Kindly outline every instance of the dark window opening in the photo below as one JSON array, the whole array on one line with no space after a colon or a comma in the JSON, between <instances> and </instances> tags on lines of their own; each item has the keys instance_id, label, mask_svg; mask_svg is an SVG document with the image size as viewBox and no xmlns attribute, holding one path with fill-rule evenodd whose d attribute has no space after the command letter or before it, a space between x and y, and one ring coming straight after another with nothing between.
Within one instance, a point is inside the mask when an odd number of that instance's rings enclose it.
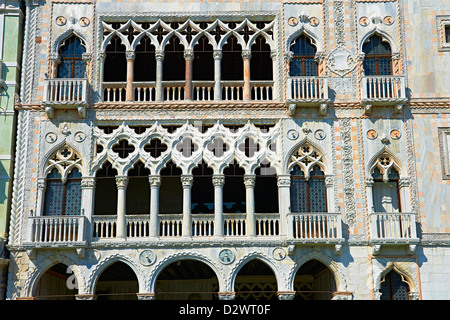
<instances>
[{"instance_id":1,"label":"dark window opening","mask_svg":"<svg viewBox=\"0 0 450 320\"><path fill-rule=\"evenodd\" d=\"M125 53L126 49L125 45L122 44L121 39L117 36L113 36L110 42L105 50L106 58L104 64L104 71L103 82L125 82L127 74L127 65Z\"/></svg>"},{"instance_id":2,"label":"dark window opening","mask_svg":"<svg viewBox=\"0 0 450 320\"><path fill-rule=\"evenodd\" d=\"M291 173L291 187L290 191L291 203L291 212L298 213L314 212L323 213L327 212L327 205L325 181L325 177L323 172L318 165L313 167L308 180L305 179L305 174L299 166L294 167Z\"/></svg>"},{"instance_id":3,"label":"dark window opening","mask_svg":"<svg viewBox=\"0 0 450 320\"><path fill-rule=\"evenodd\" d=\"M143 81L156 81L156 67L155 50L155 46L151 44L151 41L148 37L144 36L140 41L139 45L136 46L135 54L134 67L134 81Z\"/></svg>"},{"instance_id":4,"label":"dark window opening","mask_svg":"<svg viewBox=\"0 0 450 320\"><path fill-rule=\"evenodd\" d=\"M266 40L263 36L259 36L254 43L251 48L251 56L250 71L251 80L273 80L273 73L271 53L271 49Z\"/></svg>"},{"instance_id":5,"label":"dark window opening","mask_svg":"<svg viewBox=\"0 0 450 320\"><path fill-rule=\"evenodd\" d=\"M82 58L83 53L86 51L81 42L76 36L72 36L65 40L64 44L60 46L59 53L60 58L61 62L58 66L57 78L84 78L86 70L86 65Z\"/></svg>"},{"instance_id":6,"label":"dark window opening","mask_svg":"<svg viewBox=\"0 0 450 320\"><path fill-rule=\"evenodd\" d=\"M106 161L103 165L101 169L96 172L96 185L95 194L94 215L115 215L117 211L117 189L115 177L117 174L117 170L113 168L110 162Z\"/></svg>"},{"instance_id":7,"label":"dark window opening","mask_svg":"<svg viewBox=\"0 0 450 320\"><path fill-rule=\"evenodd\" d=\"M245 170L238 165L234 160L229 166L224 169L225 181L223 192L223 213L246 213L246 192L244 182L244 178Z\"/></svg>"},{"instance_id":8,"label":"dark window opening","mask_svg":"<svg viewBox=\"0 0 450 320\"><path fill-rule=\"evenodd\" d=\"M317 260L313 259L303 264L297 272L294 281L294 288L296 292L294 300L330 300L333 298L333 294L337 289L334 276L330 269L325 265Z\"/></svg>"},{"instance_id":9,"label":"dark window opening","mask_svg":"<svg viewBox=\"0 0 450 320\"><path fill-rule=\"evenodd\" d=\"M365 55L363 65L365 75L392 75L392 60L391 49L390 45L379 36L373 34L363 46L363 51Z\"/></svg>"},{"instance_id":10,"label":"dark window opening","mask_svg":"<svg viewBox=\"0 0 450 320\"><path fill-rule=\"evenodd\" d=\"M102 272L96 285L95 294L97 296L97 300L137 300L137 294L139 291L139 284L135 273L128 265L122 262L115 262Z\"/></svg>"},{"instance_id":11,"label":"dark window opening","mask_svg":"<svg viewBox=\"0 0 450 320\"><path fill-rule=\"evenodd\" d=\"M204 81L210 81L214 80L214 68L213 47L209 42L207 36L202 36L194 47L193 73L193 80Z\"/></svg>"},{"instance_id":12,"label":"dark window opening","mask_svg":"<svg viewBox=\"0 0 450 320\"><path fill-rule=\"evenodd\" d=\"M194 168L192 172L193 176L193 181L191 203L191 214L209 213L214 213L214 187L212 181L213 169L209 168L206 163L202 162L198 166Z\"/></svg>"},{"instance_id":13,"label":"dark window opening","mask_svg":"<svg viewBox=\"0 0 450 320\"><path fill-rule=\"evenodd\" d=\"M128 172L128 183L126 193L126 214L150 214L150 187L148 177L150 174L150 170L146 168L142 162L138 161Z\"/></svg>"},{"instance_id":14,"label":"dark window opening","mask_svg":"<svg viewBox=\"0 0 450 320\"><path fill-rule=\"evenodd\" d=\"M254 193L255 205L255 213L279 213L278 202L278 190L276 170L269 165L271 164L264 160L260 167L255 170L256 177Z\"/></svg>"},{"instance_id":15,"label":"dark window opening","mask_svg":"<svg viewBox=\"0 0 450 320\"><path fill-rule=\"evenodd\" d=\"M137 134L141 134L145 133L145 131L149 128L151 127L149 126L140 126L142 125L135 126L131 126L130 124L129 128L135 130L133 131Z\"/></svg>"},{"instance_id":16,"label":"dark window opening","mask_svg":"<svg viewBox=\"0 0 450 320\"><path fill-rule=\"evenodd\" d=\"M290 76L318 76L318 66L315 60L316 48L312 43L311 39L305 35L301 35L295 39L290 48L291 52L293 52L293 57L290 63Z\"/></svg>"},{"instance_id":17,"label":"dark window opening","mask_svg":"<svg viewBox=\"0 0 450 320\"><path fill-rule=\"evenodd\" d=\"M104 130L102 131L106 134L110 134L119 127L117 126L98 126L99 129Z\"/></svg>"},{"instance_id":18,"label":"dark window opening","mask_svg":"<svg viewBox=\"0 0 450 320\"><path fill-rule=\"evenodd\" d=\"M185 68L184 47L181 43L179 38L172 36L166 45L164 50L163 73L163 81L185 81Z\"/></svg>"},{"instance_id":19,"label":"dark window opening","mask_svg":"<svg viewBox=\"0 0 450 320\"><path fill-rule=\"evenodd\" d=\"M225 44L222 49L221 70L221 76L222 80L243 80L243 68L242 49L236 38L237 37L230 36Z\"/></svg>"},{"instance_id":20,"label":"dark window opening","mask_svg":"<svg viewBox=\"0 0 450 320\"><path fill-rule=\"evenodd\" d=\"M380 288L381 295L380 300L409 300L409 285L403 280L402 276L393 270L386 274L381 283Z\"/></svg>"},{"instance_id":21,"label":"dark window opening","mask_svg":"<svg viewBox=\"0 0 450 320\"><path fill-rule=\"evenodd\" d=\"M182 213L183 209L183 190L181 182L182 169L178 167L170 160L166 165L160 172L161 180L159 204L159 209L161 214L178 214Z\"/></svg>"},{"instance_id":22,"label":"dark window opening","mask_svg":"<svg viewBox=\"0 0 450 320\"><path fill-rule=\"evenodd\" d=\"M450 43L450 25L445 25L445 41L446 43Z\"/></svg>"},{"instance_id":23,"label":"dark window opening","mask_svg":"<svg viewBox=\"0 0 450 320\"><path fill-rule=\"evenodd\" d=\"M238 273L236 277L234 289L236 293L235 300L278 300L277 293L277 281L272 269L263 262L257 259L254 259L245 264Z\"/></svg>"},{"instance_id":24,"label":"dark window opening","mask_svg":"<svg viewBox=\"0 0 450 320\"><path fill-rule=\"evenodd\" d=\"M69 288L68 284L76 285L76 279L73 280L69 279L71 277L68 266L64 264L58 263L47 270L40 278L37 285L35 290L34 297L39 300L75 300L78 292L77 287Z\"/></svg>"}]
</instances>

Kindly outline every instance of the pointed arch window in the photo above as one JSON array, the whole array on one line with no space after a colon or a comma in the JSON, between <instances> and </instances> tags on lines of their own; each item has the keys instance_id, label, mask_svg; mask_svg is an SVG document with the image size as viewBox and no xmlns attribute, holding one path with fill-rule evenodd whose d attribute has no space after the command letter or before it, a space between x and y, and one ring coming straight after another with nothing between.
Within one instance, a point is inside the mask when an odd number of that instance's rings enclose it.
<instances>
[{"instance_id":1,"label":"pointed arch window","mask_svg":"<svg viewBox=\"0 0 450 320\"><path fill-rule=\"evenodd\" d=\"M392 75L392 56L390 44L385 41L380 36L375 34L369 38L367 42L363 46L363 51L365 55L363 64L364 72L366 76L373 75Z\"/></svg>"},{"instance_id":2,"label":"pointed arch window","mask_svg":"<svg viewBox=\"0 0 450 320\"><path fill-rule=\"evenodd\" d=\"M83 54L86 51L81 42L79 38L74 35L67 39L59 48L59 54L61 62L58 67L57 74L57 78L84 78L86 70L86 65L82 58Z\"/></svg>"},{"instance_id":3,"label":"pointed arch window","mask_svg":"<svg viewBox=\"0 0 450 320\"><path fill-rule=\"evenodd\" d=\"M408 296L410 289L408 284L400 274L393 270L386 274L382 280L380 287L381 296L380 299L383 300L409 300Z\"/></svg>"},{"instance_id":4,"label":"pointed arch window","mask_svg":"<svg viewBox=\"0 0 450 320\"><path fill-rule=\"evenodd\" d=\"M291 45L290 51L293 52L293 57L290 63L290 76L318 76L318 65L315 60L316 48L313 44L311 39L305 35L302 34L295 39Z\"/></svg>"},{"instance_id":5,"label":"pointed arch window","mask_svg":"<svg viewBox=\"0 0 450 320\"><path fill-rule=\"evenodd\" d=\"M66 181L63 182L61 173L55 168L48 174L46 184L46 190L44 206L44 215L47 216L72 215L80 215L81 211L81 174L77 168L73 168L67 177Z\"/></svg>"},{"instance_id":6,"label":"pointed arch window","mask_svg":"<svg viewBox=\"0 0 450 320\"><path fill-rule=\"evenodd\" d=\"M373 195L373 204L375 212L401 212L399 184L399 174L398 167L392 157L389 154L385 153L378 157L372 169L372 177L374 182L372 191Z\"/></svg>"}]
</instances>

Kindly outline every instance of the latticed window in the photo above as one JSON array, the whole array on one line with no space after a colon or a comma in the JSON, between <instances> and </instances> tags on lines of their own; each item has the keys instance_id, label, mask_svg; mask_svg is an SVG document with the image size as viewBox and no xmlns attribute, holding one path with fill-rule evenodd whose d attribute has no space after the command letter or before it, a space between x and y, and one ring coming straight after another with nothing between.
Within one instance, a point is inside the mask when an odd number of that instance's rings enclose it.
<instances>
[{"instance_id":1,"label":"latticed window","mask_svg":"<svg viewBox=\"0 0 450 320\"><path fill-rule=\"evenodd\" d=\"M290 76L318 76L318 66L315 60L316 49L314 45L312 44L311 39L304 35L300 35L300 36L296 38L292 44L290 49L293 53L293 57L290 66Z\"/></svg>"},{"instance_id":2,"label":"latticed window","mask_svg":"<svg viewBox=\"0 0 450 320\"><path fill-rule=\"evenodd\" d=\"M390 45L386 42L378 35L372 35L369 39L363 46L363 51L365 55L363 66L365 75L392 75L392 66L391 59L392 61L391 49Z\"/></svg>"},{"instance_id":3,"label":"latticed window","mask_svg":"<svg viewBox=\"0 0 450 320\"><path fill-rule=\"evenodd\" d=\"M48 216L63 215L80 215L81 207L81 174L77 168L74 168L69 174L65 182L62 181L60 172L56 169L54 169L47 175L47 181L45 199L44 215Z\"/></svg>"},{"instance_id":4,"label":"latticed window","mask_svg":"<svg viewBox=\"0 0 450 320\"><path fill-rule=\"evenodd\" d=\"M380 289L381 295L380 300L408 300L409 289L409 285L405 282L402 276L393 270L386 274L381 283Z\"/></svg>"},{"instance_id":5,"label":"latticed window","mask_svg":"<svg viewBox=\"0 0 450 320\"><path fill-rule=\"evenodd\" d=\"M297 213L306 212L327 212L327 205L325 181L324 173L318 165L315 165L309 175L309 178L307 179L302 169L296 165L291 172L291 187L290 191L291 195L291 212Z\"/></svg>"},{"instance_id":6,"label":"latticed window","mask_svg":"<svg viewBox=\"0 0 450 320\"><path fill-rule=\"evenodd\" d=\"M60 59L61 61L58 67L58 78L84 78L86 70L86 63L82 60L82 56L85 51L85 49L82 45L80 40L75 36L72 36L66 40L59 50Z\"/></svg>"}]
</instances>

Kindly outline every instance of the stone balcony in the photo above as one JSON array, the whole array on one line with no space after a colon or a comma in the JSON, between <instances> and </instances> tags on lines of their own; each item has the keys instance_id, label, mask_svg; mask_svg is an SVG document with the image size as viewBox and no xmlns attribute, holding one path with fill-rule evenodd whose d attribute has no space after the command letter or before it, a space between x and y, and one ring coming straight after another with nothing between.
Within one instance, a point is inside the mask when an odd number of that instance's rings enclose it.
<instances>
[{"instance_id":1,"label":"stone balcony","mask_svg":"<svg viewBox=\"0 0 450 320\"><path fill-rule=\"evenodd\" d=\"M244 81L226 81L222 80L219 84L214 81L192 81L192 86L187 86L185 81L163 81L159 89L156 82L133 82L133 96L132 101L137 102L162 102L185 101L242 101L246 100L257 101L269 101L275 99L274 94L273 81L250 81L249 94L244 93L246 90ZM127 82L103 82L103 102L127 102ZM189 90L190 94L186 94ZM246 96L250 97L247 100Z\"/></svg>"},{"instance_id":2,"label":"stone balcony","mask_svg":"<svg viewBox=\"0 0 450 320\"><path fill-rule=\"evenodd\" d=\"M416 218L414 213L406 213L402 212L396 213L385 213L375 212L370 214L370 240L369 242L372 246L374 254L378 253L382 245L407 245L410 253L413 253L419 240L417 236L416 225Z\"/></svg>"},{"instance_id":3,"label":"stone balcony","mask_svg":"<svg viewBox=\"0 0 450 320\"><path fill-rule=\"evenodd\" d=\"M58 79L45 79L44 84L44 90L43 103L46 112L49 118L54 118L55 109L73 109L78 111L80 118L86 118L86 109L88 105L88 83L87 79L77 79L62 78Z\"/></svg>"},{"instance_id":4,"label":"stone balcony","mask_svg":"<svg viewBox=\"0 0 450 320\"><path fill-rule=\"evenodd\" d=\"M385 76L363 76L361 84L361 104L363 105L365 114L371 114L373 106L394 106L394 113L397 114L401 112L404 104L407 100L405 82L405 77L399 76L383 75Z\"/></svg>"},{"instance_id":5,"label":"stone balcony","mask_svg":"<svg viewBox=\"0 0 450 320\"><path fill-rule=\"evenodd\" d=\"M328 90L328 79L324 77L306 76L308 77L288 77L286 87L286 103L288 107L288 112L290 116L294 115L297 107L319 107L319 115L325 115L327 111L327 106L329 101Z\"/></svg>"}]
</instances>

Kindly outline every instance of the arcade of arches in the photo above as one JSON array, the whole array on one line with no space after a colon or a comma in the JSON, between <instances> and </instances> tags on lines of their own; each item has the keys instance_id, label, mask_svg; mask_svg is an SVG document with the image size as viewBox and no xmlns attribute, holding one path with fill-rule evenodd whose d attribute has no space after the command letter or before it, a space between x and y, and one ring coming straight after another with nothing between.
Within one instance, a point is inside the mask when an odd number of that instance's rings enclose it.
<instances>
[{"instance_id":1,"label":"arcade of arches","mask_svg":"<svg viewBox=\"0 0 450 320\"><path fill-rule=\"evenodd\" d=\"M157 276L155 287L155 299L160 300L219 300L219 281L213 269L201 261L190 259L184 259L175 261L166 266ZM234 282L235 300L277 300L277 281L274 271L264 262L256 258L247 262L239 269ZM297 270L294 280L295 300L331 300L336 289L336 282L332 271L320 261L314 259L305 263ZM127 264L119 261L113 263L105 268L100 275L95 286L95 298L99 300L138 300L139 286L137 276ZM47 270L39 279L33 294L34 298L40 300L76 300L77 290L68 288L75 282L68 267L62 263L58 263ZM381 285L381 299L396 300L402 300L408 298L409 287L404 278L393 270L383 277Z\"/></svg>"}]
</instances>

